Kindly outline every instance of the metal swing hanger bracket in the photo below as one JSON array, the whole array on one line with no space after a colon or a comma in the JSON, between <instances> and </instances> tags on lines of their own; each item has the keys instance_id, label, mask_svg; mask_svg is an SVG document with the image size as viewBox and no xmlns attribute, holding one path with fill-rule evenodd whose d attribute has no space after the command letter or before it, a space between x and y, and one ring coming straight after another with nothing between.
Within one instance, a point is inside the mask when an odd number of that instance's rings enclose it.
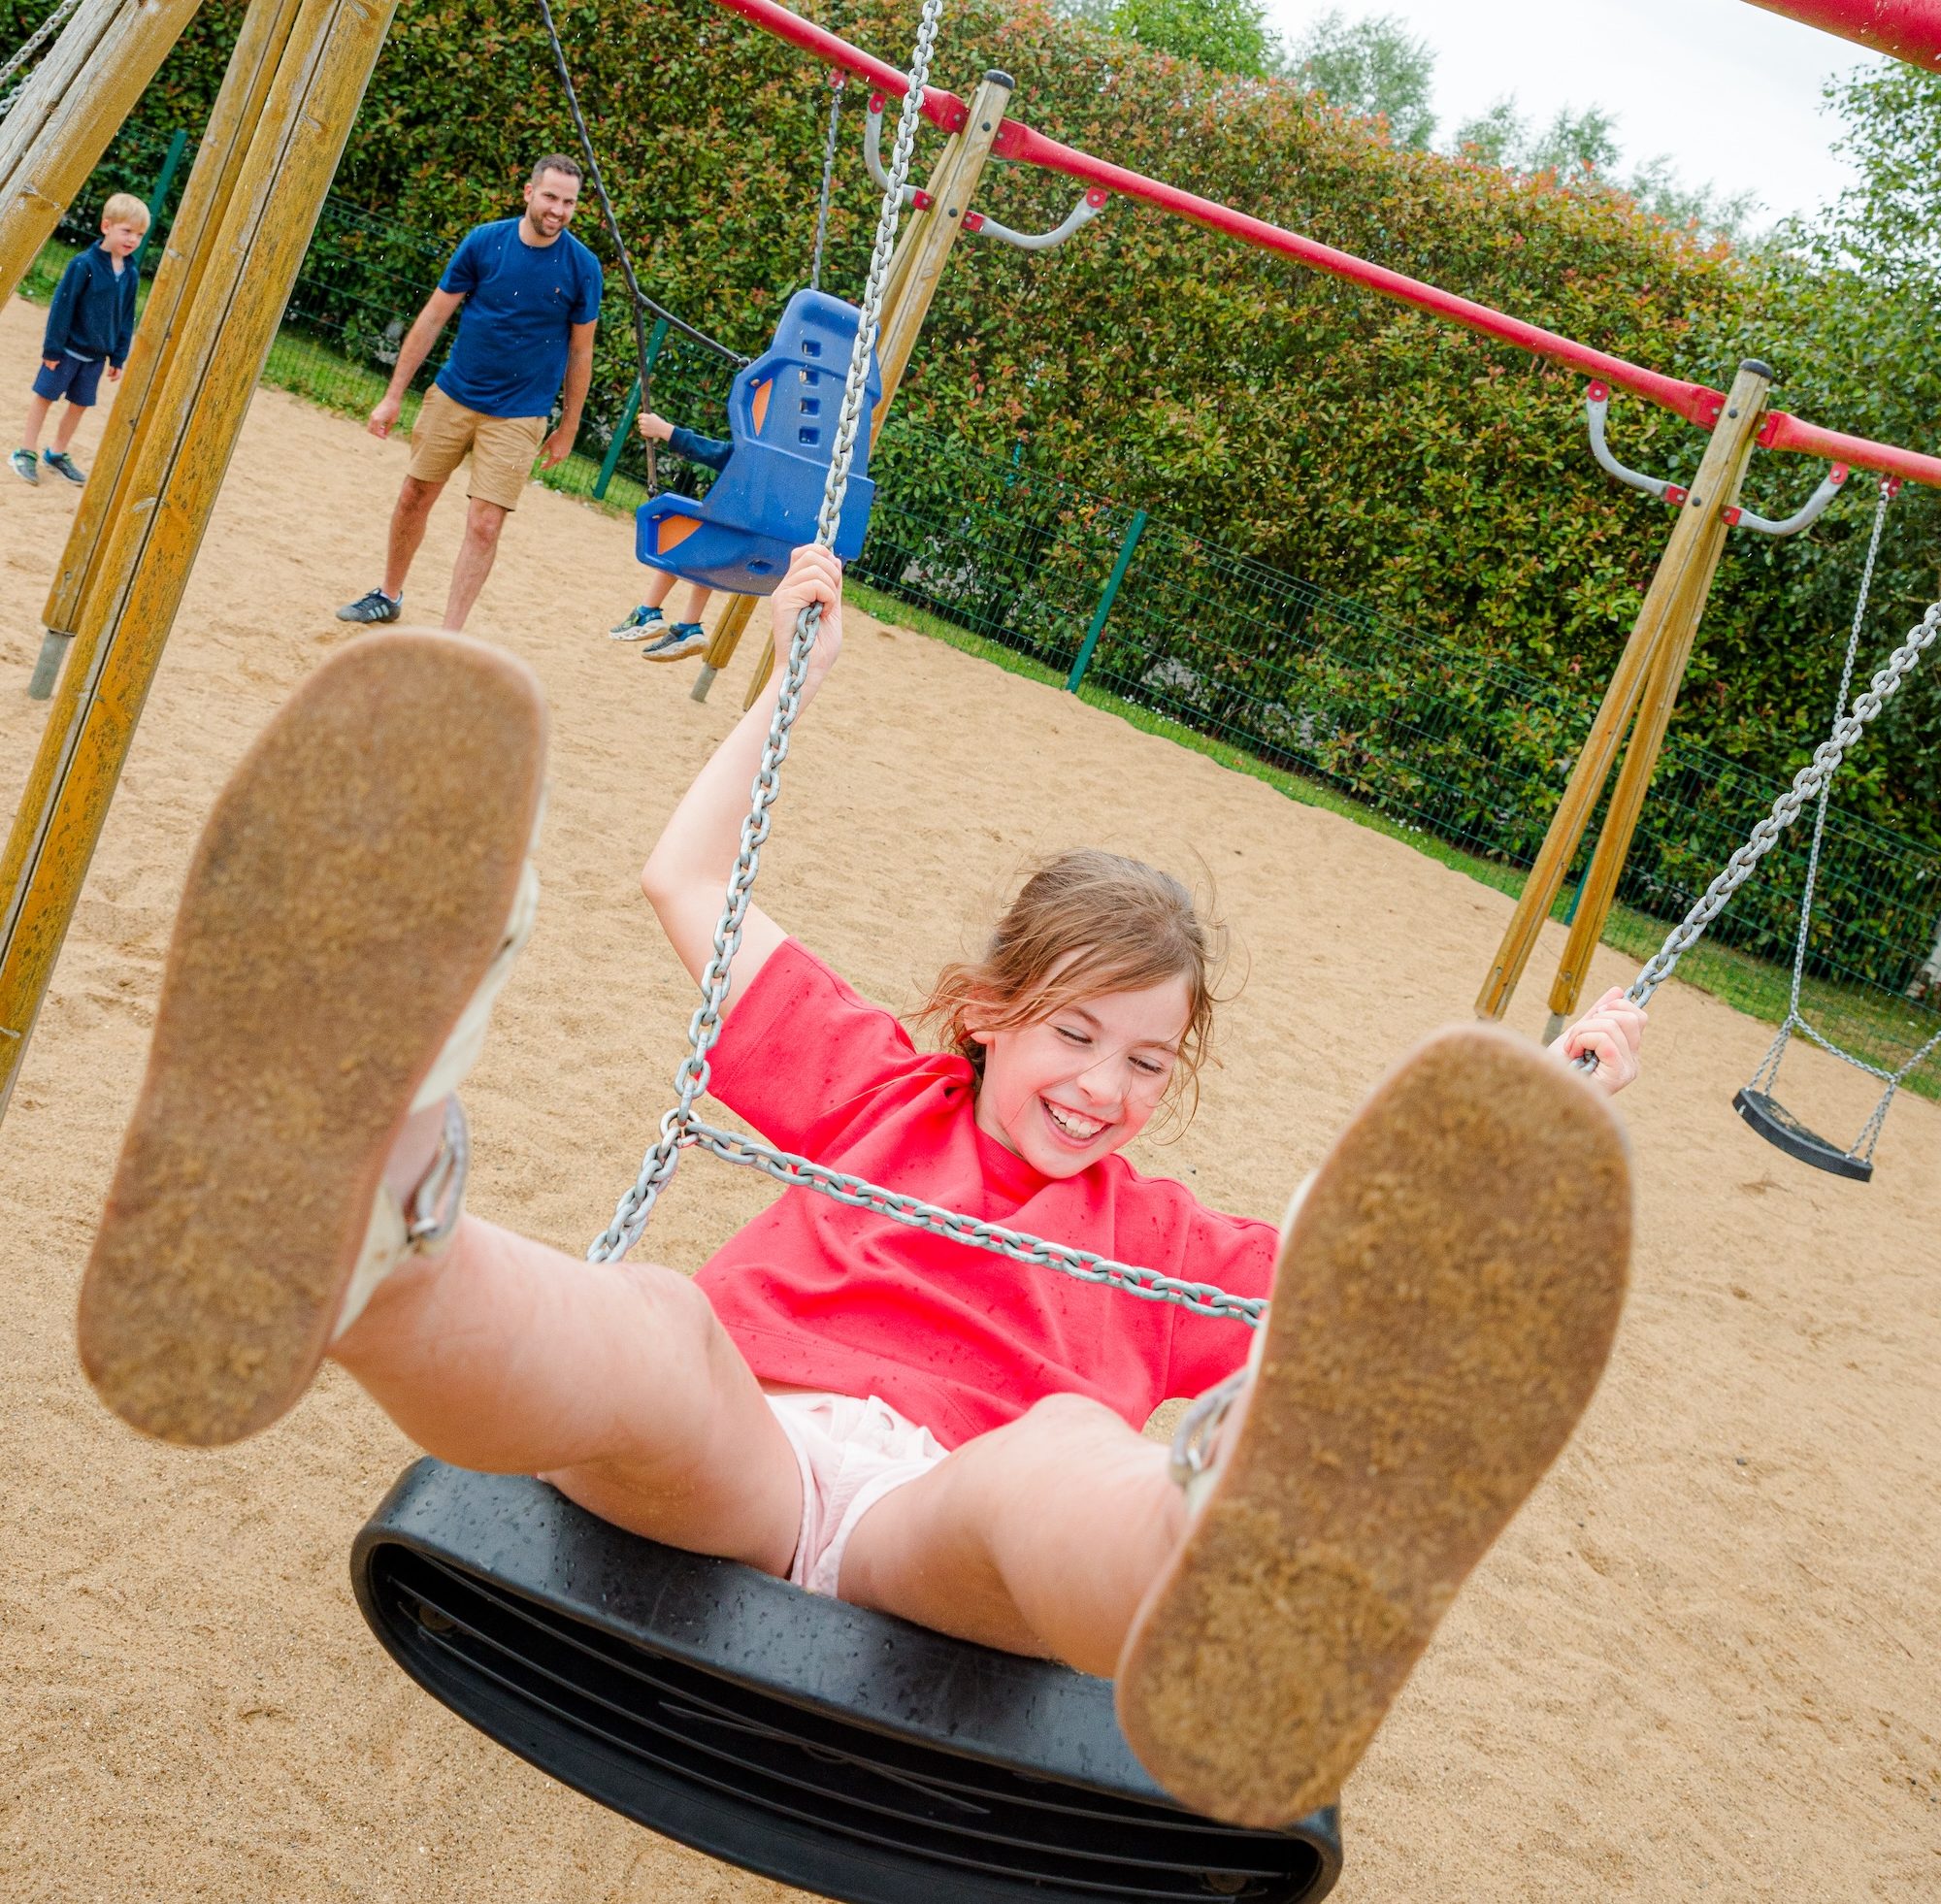
<instances>
[{"instance_id":1,"label":"metal swing hanger bracket","mask_svg":"<svg viewBox=\"0 0 1941 1904\"><path fill-rule=\"evenodd\" d=\"M1022 233L981 213L967 213L961 224L964 232L985 236L1027 251L1044 252L1056 249L1095 218L1109 201L1110 193L1096 186L1085 193L1059 225L1042 233ZM888 96L879 88L872 93L865 118L865 157L870 177L879 191L887 190L889 181L881 162L881 123ZM904 188L904 205L922 212L931 209L931 194L908 183Z\"/></svg>"},{"instance_id":2,"label":"metal swing hanger bracket","mask_svg":"<svg viewBox=\"0 0 1941 1904\"><path fill-rule=\"evenodd\" d=\"M1611 388L1604 380L1594 380L1588 386L1586 397L1587 430L1594 458L1599 467L1618 481L1674 507L1682 507L1689 498L1689 488L1667 479L1656 477L1621 463L1608 447L1606 430ZM1727 527L1742 527L1772 538L1792 537L1812 525L1837 496L1851 475L1849 464L1836 461L1801 508L1786 519L1772 519L1734 504L1721 513ZM1894 483L1897 494L1900 478L1892 476L1882 480Z\"/></svg>"}]
</instances>

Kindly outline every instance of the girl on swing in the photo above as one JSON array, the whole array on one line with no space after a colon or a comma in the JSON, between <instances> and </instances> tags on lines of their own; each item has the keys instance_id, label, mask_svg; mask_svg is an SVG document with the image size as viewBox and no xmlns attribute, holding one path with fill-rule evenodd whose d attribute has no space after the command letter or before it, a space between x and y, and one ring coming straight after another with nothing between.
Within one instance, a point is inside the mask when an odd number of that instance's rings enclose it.
<instances>
[{"instance_id":1,"label":"girl on swing","mask_svg":"<svg viewBox=\"0 0 1941 1904\"><path fill-rule=\"evenodd\" d=\"M1259 1330L1018 1264L794 1190L729 1240L694 1278L646 1263L587 1264L461 1211L465 1127L452 1098L532 920L545 718L532 675L500 648L430 633L374 637L323 664L260 737L216 803L187 877L146 1073L80 1298L82 1360L105 1401L137 1428L180 1443L227 1443L276 1421L332 1357L420 1447L458 1466L535 1474L619 1526L983 1643L1113 1676L1128 1741L1184 1804L1249 1825L1280 1824L1335 1796L1460 1585L1558 1453L1593 1393L1617 1325L1629 1242L1626 1146L1603 1096L1634 1076L1642 1015L1613 993L1548 1052L1473 1025L1431 1037L1386 1077L1297 1198L1285 1229L1204 1210L1180 1184L1139 1176L1118 1154L1168 1099L1192 1089L1212 1015L1213 934L1177 881L1103 852L1069 853L1029 879L977 961L945 969L930 1001L949 1048L931 1054L756 907L748 911L708 1089L779 1147L980 1217L1273 1304ZM679 802L642 874L645 894L688 972L702 976L782 670ZM772 599L780 644L808 602L824 609L803 698L812 697L841 646L840 569L811 547ZM1137 1431L1160 1401L1225 1386L1175 1454ZM1592 1084L1558 1060L1587 1049L1600 1060Z\"/></svg>"}]
</instances>

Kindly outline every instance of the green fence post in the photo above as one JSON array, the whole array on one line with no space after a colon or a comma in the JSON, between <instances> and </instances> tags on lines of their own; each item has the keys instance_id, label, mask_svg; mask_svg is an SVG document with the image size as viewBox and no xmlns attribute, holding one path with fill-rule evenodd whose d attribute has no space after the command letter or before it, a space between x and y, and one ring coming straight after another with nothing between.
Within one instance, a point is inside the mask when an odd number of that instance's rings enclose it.
<instances>
[{"instance_id":1,"label":"green fence post","mask_svg":"<svg viewBox=\"0 0 1941 1904\"><path fill-rule=\"evenodd\" d=\"M1115 564L1066 683L1067 690L1076 693L1088 668L1147 521L1147 511L1138 509L1135 513L1121 544Z\"/></svg>"},{"instance_id":2,"label":"green fence post","mask_svg":"<svg viewBox=\"0 0 1941 1904\"><path fill-rule=\"evenodd\" d=\"M619 420L613 432L592 493L595 500L605 500L627 438L632 430L642 402L642 380L637 378L631 389ZM668 320L658 318L650 335L642 373L643 378L650 377L670 329Z\"/></svg>"},{"instance_id":3,"label":"green fence post","mask_svg":"<svg viewBox=\"0 0 1941 1904\"><path fill-rule=\"evenodd\" d=\"M188 132L181 127L173 133L154 185L148 202L150 223L132 258L138 274L151 237L160 219L188 141Z\"/></svg>"}]
</instances>

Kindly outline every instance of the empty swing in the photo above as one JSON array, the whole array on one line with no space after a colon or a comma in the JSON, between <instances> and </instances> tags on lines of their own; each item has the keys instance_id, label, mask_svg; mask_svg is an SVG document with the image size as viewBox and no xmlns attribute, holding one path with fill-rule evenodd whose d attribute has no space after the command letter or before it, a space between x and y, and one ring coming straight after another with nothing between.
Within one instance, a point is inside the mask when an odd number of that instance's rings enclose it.
<instances>
[{"instance_id":1,"label":"empty swing","mask_svg":"<svg viewBox=\"0 0 1941 1904\"><path fill-rule=\"evenodd\" d=\"M1874 1145L1900 1086L1941 1043L1941 1028L1894 1071L1875 1065L1841 1046L1813 1026L1801 1012L1801 997L1831 780L1830 774L1821 785L1802 895L1787 1016L1749 1084L1734 1094L1733 1107L1752 1130L1795 1160L1828 1173L1866 1183L1872 1178ZM1886 1089L1857 1139L1846 1148L1819 1134L1773 1095L1781 1064L1795 1031L1837 1059L1883 1081ZM1899 489L1898 478L1883 477L1835 707L1835 732L1845 712L1889 505Z\"/></svg>"}]
</instances>

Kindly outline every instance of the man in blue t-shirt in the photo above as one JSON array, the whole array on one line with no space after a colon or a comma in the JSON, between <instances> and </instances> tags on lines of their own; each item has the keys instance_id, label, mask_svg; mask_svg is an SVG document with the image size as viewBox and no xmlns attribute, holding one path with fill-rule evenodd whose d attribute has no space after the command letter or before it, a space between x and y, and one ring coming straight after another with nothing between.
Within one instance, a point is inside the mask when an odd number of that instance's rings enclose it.
<instances>
[{"instance_id":1,"label":"man in blue t-shirt","mask_svg":"<svg viewBox=\"0 0 1941 1904\"><path fill-rule=\"evenodd\" d=\"M460 631L492 566L505 517L516 507L537 456L550 469L572 452L588 385L604 278L595 255L566 230L577 205L582 169L570 157L554 153L540 159L524 188L526 210L520 217L483 224L467 234L402 345L387 392L371 413L368 429L385 438L399 417L404 395L453 312L460 313L456 340L422 407L411 436L412 456L391 521L383 583L337 611L342 620L383 624L400 619L405 582L439 494L469 452L471 461L467 529L452 574L443 626ZM546 426L556 398L561 404L560 421L548 437Z\"/></svg>"}]
</instances>

